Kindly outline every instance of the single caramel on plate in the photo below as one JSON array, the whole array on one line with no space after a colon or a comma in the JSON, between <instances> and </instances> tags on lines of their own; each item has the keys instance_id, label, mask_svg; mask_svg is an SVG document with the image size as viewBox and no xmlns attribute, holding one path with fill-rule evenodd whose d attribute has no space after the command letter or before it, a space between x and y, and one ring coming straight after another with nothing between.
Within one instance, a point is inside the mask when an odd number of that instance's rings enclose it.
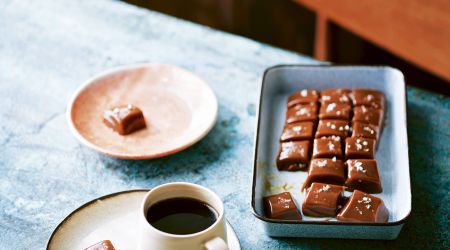
<instances>
[{"instance_id":1,"label":"single caramel on plate","mask_svg":"<svg viewBox=\"0 0 450 250\"><path fill-rule=\"evenodd\" d=\"M217 99L208 84L190 72L172 65L154 64L144 64L125 67L100 75L89 81L75 93L74 98L69 106L68 114L69 122L76 137L86 145L98 151L114 157L126 159L146 159L160 157L178 152L188 147L203 137L213 126L217 116ZM106 125L101 116L105 111L124 104L131 104L143 111L146 128L137 130L124 136ZM122 105L118 108L128 108Z\"/></svg>"},{"instance_id":2,"label":"single caramel on plate","mask_svg":"<svg viewBox=\"0 0 450 250\"><path fill-rule=\"evenodd\" d=\"M103 120L104 124L120 134L121 135L127 135L141 129L145 128L146 126L145 120L142 111L138 107L128 104L129 105L116 107L110 110L106 110L103 115Z\"/></svg>"},{"instance_id":3,"label":"single caramel on plate","mask_svg":"<svg viewBox=\"0 0 450 250\"><path fill-rule=\"evenodd\" d=\"M106 240L99 242L85 249L86 250L115 250L114 246L112 244L109 240Z\"/></svg>"}]
</instances>

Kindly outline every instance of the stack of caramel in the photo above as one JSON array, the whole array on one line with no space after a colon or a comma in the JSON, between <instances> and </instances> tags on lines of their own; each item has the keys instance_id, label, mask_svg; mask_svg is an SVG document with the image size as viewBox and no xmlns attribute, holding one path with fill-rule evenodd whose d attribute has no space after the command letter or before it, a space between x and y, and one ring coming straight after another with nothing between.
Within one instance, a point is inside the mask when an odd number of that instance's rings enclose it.
<instances>
[{"instance_id":1,"label":"stack of caramel","mask_svg":"<svg viewBox=\"0 0 450 250\"><path fill-rule=\"evenodd\" d=\"M308 176L302 188L308 190L302 208L305 215L320 217L337 216L338 220L347 221L387 221L387 212L382 200L369 194L383 192L377 166L377 162L374 158L377 142L379 138L383 120L385 98L383 93L377 90L367 89L331 89L319 91L306 89L295 93L288 98L285 126L280 138L280 148L277 159L277 166L279 170L290 171L308 171ZM355 191L350 199L344 197L344 190Z\"/></svg>"}]
</instances>

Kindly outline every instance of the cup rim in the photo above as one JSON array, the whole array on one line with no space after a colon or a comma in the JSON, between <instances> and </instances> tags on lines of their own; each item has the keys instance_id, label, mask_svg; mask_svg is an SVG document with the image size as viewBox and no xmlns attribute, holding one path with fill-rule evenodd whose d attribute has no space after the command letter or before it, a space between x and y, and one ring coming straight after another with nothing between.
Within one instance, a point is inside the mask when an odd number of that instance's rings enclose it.
<instances>
[{"instance_id":1,"label":"cup rim","mask_svg":"<svg viewBox=\"0 0 450 250\"><path fill-rule=\"evenodd\" d=\"M194 183L184 182L171 182L169 183L162 184L152 189L147 193L142 201L141 206L141 215L150 229L151 230L163 236L175 238L189 238L202 235L216 226L223 221L224 215L224 206L222 201L216 193L209 189L203 186ZM177 185L181 185L188 186L200 189L212 195L213 199L216 199L219 203L221 207L221 211L215 211L219 214L215 222L207 228L201 231L195 233L189 234L174 234L165 232L160 230L156 228L147 221L146 216L145 206L149 196L157 190ZM202 202L205 202L216 210L219 210L213 206L208 202L202 200Z\"/></svg>"}]
</instances>

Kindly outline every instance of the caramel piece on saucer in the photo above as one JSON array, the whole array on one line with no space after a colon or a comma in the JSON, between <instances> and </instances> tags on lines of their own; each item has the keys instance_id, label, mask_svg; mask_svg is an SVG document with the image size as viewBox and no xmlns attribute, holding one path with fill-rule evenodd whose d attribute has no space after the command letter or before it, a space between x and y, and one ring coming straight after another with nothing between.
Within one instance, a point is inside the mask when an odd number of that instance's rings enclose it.
<instances>
[{"instance_id":1,"label":"caramel piece on saucer","mask_svg":"<svg viewBox=\"0 0 450 250\"><path fill-rule=\"evenodd\" d=\"M99 242L85 249L86 250L115 250L114 246L112 244L109 240L106 240Z\"/></svg>"},{"instance_id":2,"label":"caramel piece on saucer","mask_svg":"<svg viewBox=\"0 0 450 250\"><path fill-rule=\"evenodd\" d=\"M303 90L296 92L290 96L289 95L288 102L288 107L292 107L298 104L305 104L317 102L319 98L319 93L315 90L303 89Z\"/></svg>"},{"instance_id":3,"label":"caramel piece on saucer","mask_svg":"<svg viewBox=\"0 0 450 250\"><path fill-rule=\"evenodd\" d=\"M264 202L265 212L267 217L272 219L293 220L301 220L302 218L300 213L290 193L288 192L283 192L283 193L272 195L273 196L264 197Z\"/></svg>"},{"instance_id":4,"label":"caramel piece on saucer","mask_svg":"<svg viewBox=\"0 0 450 250\"><path fill-rule=\"evenodd\" d=\"M375 145L376 141L372 139L364 138L360 138L350 137L346 139L345 151L345 155L347 159L372 159L374 158L375 150Z\"/></svg>"},{"instance_id":5,"label":"caramel piece on saucer","mask_svg":"<svg viewBox=\"0 0 450 250\"><path fill-rule=\"evenodd\" d=\"M145 120L142 111L138 107L131 105L116 107L111 110L104 111L103 120L104 124L112 129L121 135L125 135L129 134L146 127Z\"/></svg>"},{"instance_id":6,"label":"caramel piece on saucer","mask_svg":"<svg viewBox=\"0 0 450 250\"><path fill-rule=\"evenodd\" d=\"M345 186L351 190L355 189L369 193L382 193L382 188L378 170L376 160L368 159L355 159L353 160L347 160L346 164L348 171L348 177L345 182Z\"/></svg>"},{"instance_id":7,"label":"caramel piece on saucer","mask_svg":"<svg viewBox=\"0 0 450 250\"><path fill-rule=\"evenodd\" d=\"M332 217L336 216L338 209L339 203L343 196L344 188L343 186L334 185L314 182L309 189L307 193L303 204L302 205L302 210L304 215L316 217Z\"/></svg>"},{"instance_id":8,"label":"caramel piece on saucer","mask_svg":"<svg viewBox=\"0 0 450 250\"><path fill-rule=\"evenodd\" d=\"M356 189L350 199L341 211L337 216L337 220L341 221L350 222L369 222L380 223L387 222L389 217L389 213L384 203L381 199L366 193L362 192Z\"/></svg>"},{"instance_id":9,"label":"caramel piece on saucer","mask_svg":"<svg viewBox=\"0 0 450 250\"><path fill-rule=\"evenodd\" d=\"M309 156L309 152L310 142L308 141L293 141L281 143L276 164L279 170L296 171L306 169L308 165Z\"/></svg>"}]
</instances>

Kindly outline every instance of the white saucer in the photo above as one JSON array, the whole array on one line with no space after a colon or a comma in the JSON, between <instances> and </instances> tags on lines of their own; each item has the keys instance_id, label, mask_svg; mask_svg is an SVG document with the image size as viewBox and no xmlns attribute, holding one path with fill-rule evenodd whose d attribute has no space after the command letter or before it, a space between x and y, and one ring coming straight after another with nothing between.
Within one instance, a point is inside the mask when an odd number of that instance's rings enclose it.
<instances>
[{"instance_id":1,"label":"white saucer","mask_svg":"<svg viewBox=\"0 0 450 250\"><path fill-rule=\"evenodd\" d=\"M107 195L91 201L78 208L66 217L56 228L53 232L48 242L47 247L48 250L58 250L62 249L67 250L71 249L78 250L83 249L103 240L110 240L116 249L121 250L135 250L137 247L138 225L138 212L144 196L149 190L143 189L119 192ZM240 250L240 244L236 234L227 221L227 232L228 242L230 250Z\"/></svg>"},{"instance_id":2,"label":"white saucer","mask_svg":"<svg viewBox=\"0 0 450 250\"><path fill-rule=\"evenodd\" d=\"M215 94L207 83L190 71L172 65L162 64L139 64L112 69L86 81L75 93L68 105L67 118L72 132L77 139L88 147L112 157L126 159L146 159L162 157L178 152L192 145L201 139L211 130L215 123L218 111L218 104ZM134 105L142 110L146 124L145 128L125 136L121 136L103 123L103 113L108 110L129 104Z\"/></svg>"}]
</instances>

